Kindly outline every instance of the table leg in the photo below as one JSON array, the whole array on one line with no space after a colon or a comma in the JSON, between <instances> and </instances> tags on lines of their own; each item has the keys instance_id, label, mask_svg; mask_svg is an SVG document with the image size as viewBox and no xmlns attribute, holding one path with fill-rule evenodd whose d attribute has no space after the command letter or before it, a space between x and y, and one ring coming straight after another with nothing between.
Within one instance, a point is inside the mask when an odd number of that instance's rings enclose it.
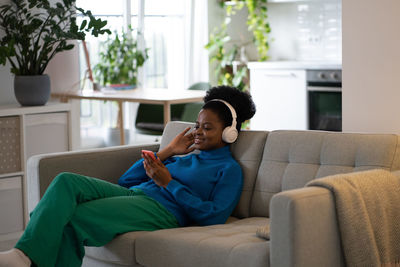
<instances>
[{"instance_id":1,"label":"table leg","mask_svg":"<svg viewBox=\"0 0 400 267\"><path fill-rule=\"evenodd\" d=\"M165 103L164 103L163 109L164 121L164 127L165 127L167 123L171 120L171 106L169 102Z\"/></svg>"},{"instance_id":2,"label":"table leg","mask_svg":"<svg viewBox=\"0 0 400 267\"><path fill-rule=\"evenodd\" d=\"M120 144L123 145L125 144L124 124L123 115L123 102L121 101L117 101L118 105L118 115L117 126L120 130Z\"/></svg>"}]
</instances>

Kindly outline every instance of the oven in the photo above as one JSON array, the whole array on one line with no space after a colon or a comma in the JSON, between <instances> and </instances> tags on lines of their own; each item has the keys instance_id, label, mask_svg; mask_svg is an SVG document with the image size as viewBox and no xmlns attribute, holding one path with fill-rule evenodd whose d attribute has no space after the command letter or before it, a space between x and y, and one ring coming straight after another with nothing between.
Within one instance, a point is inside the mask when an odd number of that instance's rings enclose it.
<instances>
[{"instance_id":1,"label":"oven","mask_svg":"<svg viewBox=\"0 0 400 267\"><path fill-rule=\"evenodd\" d=\"M311 130L338 131L342 131L342 71L339 69L331 69L317 70L314 69L310 70L306 70L307 94L308 98L308 128Z\"/></svg>"}]
</instances>

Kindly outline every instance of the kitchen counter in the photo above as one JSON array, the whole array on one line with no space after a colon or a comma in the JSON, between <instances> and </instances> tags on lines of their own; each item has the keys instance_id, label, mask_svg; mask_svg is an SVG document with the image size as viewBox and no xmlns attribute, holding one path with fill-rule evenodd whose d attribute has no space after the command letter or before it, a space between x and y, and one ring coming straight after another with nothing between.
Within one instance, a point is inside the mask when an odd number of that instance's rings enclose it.
<instances>
[{"instance_id":1,"label":"kitchen counter","mask_svg":"<svg viewBox=\"0 0 400 267\"><path fill-rule=\"evenodd\" d=\"M282 69L300 69L298 70L307 69L342 69L342 63L338 61L266 61L264 62L248 62L247 66L250 69L273 69L277 70Z\"/></svg>"}]
</instances>

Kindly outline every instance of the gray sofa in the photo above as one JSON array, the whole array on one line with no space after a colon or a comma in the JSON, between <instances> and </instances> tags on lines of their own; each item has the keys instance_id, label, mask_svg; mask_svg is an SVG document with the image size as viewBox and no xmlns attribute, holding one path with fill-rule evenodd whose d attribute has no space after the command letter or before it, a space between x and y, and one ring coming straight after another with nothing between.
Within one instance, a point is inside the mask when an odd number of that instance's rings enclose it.
<instances>
[{"instance_id":1,"label":"gray sofa","mask_svg":"<svg viewBox=\"0 0 400 267\"><path fill-rule=\"evenodd\" d=\"M201 227L197 226L147 232L132 232L120 235L103 247L87 247L83 266L172 266L176 267L199 266L215 267L232 266L308 266L344 266L337 224L333 196L326 188L303 186L312 179L334 174L381 168L392 171L400 169L399 135L390 134L373 134L339 133L311 131L242 131L236 143L231 145L232 153L242 167L245 179L242 195L238 205L226 224ZM167 144L174 136L189 124L178 122L172 122L167 125L160 144L153 144L138 146L125 146L101 149L34 156L28 162L28 194L30 210L35 206L51 181L59 172L70 171L115 182L133 162L140 158L141 149L157 150ZM256 236L256 229L270 223L270 241Z\"/></svg>"}]
</instances>

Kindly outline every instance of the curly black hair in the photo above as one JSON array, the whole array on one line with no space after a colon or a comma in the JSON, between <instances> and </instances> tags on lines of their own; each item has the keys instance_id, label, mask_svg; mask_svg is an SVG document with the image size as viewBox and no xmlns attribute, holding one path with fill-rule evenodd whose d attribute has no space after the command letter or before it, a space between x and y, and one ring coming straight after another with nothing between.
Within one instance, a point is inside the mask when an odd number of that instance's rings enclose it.
<instances>
[{"instance_id":1,"label":"curly black hair","mask_svg":"<svg viewBox=\"0 0 400 267\"><path fill-rule=\"evenodd\" d=\"M209 109L214 111L219 116L221 120L225 122L225 127L232 125L232 117L231 113L229 109L224 103L216 101L211 101L209 100L220 99L225 101L232 105L235 110L237 114L237 130L240 131L241 125L243 122L253 117L256 111L256 108L251 96L248 92L243 92L234 87L226 86L217 86L208 90L203 100L204 100L205 104L203 105L203 109Z\"/></svg>"}]
</instances>

